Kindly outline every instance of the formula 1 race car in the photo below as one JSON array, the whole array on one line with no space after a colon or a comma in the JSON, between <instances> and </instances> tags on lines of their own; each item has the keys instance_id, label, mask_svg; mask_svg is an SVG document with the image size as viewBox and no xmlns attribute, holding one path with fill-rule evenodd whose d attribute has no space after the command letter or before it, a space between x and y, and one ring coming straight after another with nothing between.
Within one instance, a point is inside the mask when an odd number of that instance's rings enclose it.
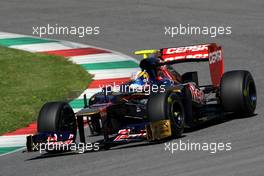
<instances>
[{"instance_id":1,"label":"formula 1 race car","mask_svg":"<svg viewBox=\"0 0 264 176\"><path fill-rule=\"evenodd\" d=\"M51 143L70 144L75 143L77 134L77 125L81 144L86 142L86 136L84 132L84 119L86 119L92 135L102 135L103 139L99 141L99 145L100 149L108 149L114 146L135 141L162 141L171 138L177 138L181 136L184 128L192 127L203 122L231 113L235 113L241 116L249 116L253 115L256 107L257 97L255 84L251 74L247 71L243 70L230 71L224 73L224 61L221 47L214 43L191 46L170 48L165 48L158 50L143 50L135 52L135 54L142 54L144 58L139 65L141 69L131 80L114 88L110 86L102 88L102 92L95 93L88 101L84 95L84 108L75 113L67 102L50 102L45 104L40 111L37 122L37 134L28 136L27 139L27 150L30 151L38 150L38 144L43 143ZM199 85L197 72L188 72L181 75L171 66L173 65L187 62L208 62L211 78L212 85Z\"/></svg>"}]
</instances>

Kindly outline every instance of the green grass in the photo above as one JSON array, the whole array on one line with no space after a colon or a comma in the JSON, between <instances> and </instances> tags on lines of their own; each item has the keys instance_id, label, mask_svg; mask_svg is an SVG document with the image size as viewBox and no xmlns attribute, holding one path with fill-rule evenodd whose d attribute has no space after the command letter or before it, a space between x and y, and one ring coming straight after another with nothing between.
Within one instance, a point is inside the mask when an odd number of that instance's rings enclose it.
<instances>
[{"instance_id":1,"label":"green grass","mask_svg":"<svg viewBox=\"0 0 264 176\"><path fill-rule=\"evenodd\" d=\"M40 108L45 102L50 101L65 100L69 95L71 91L80 90L84 90L89 82L91 81L91 76L78 65L73 64L62 57L31 53L8 48L0 47L0 134L23 127L32 122L35 121Z\"/></svg>"}]
</instances>

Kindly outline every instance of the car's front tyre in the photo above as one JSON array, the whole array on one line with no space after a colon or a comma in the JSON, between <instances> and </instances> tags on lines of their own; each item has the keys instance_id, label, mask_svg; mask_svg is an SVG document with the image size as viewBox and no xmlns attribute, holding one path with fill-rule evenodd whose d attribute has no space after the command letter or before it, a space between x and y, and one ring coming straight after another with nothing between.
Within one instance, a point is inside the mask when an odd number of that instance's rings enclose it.
<instances>
[{"instance_id":1,"label":"car's front tyre","mask_svg":"<svg viewBox=\"0 0 264 176\"><path fill-rule=\"evenodd\" d=\"M165 90L167 91L163 93L159 93L151 95L148 101L147 108L147 114L150 121L151 122L153 122L161 120L166 120L170 119L171 123L172 137L175 138L181 137L184 128L184 124L185 114L184 107L182 102L182 98L180 97L178 92L174 92L173 90Z\"/></svg>"}]
</instances>

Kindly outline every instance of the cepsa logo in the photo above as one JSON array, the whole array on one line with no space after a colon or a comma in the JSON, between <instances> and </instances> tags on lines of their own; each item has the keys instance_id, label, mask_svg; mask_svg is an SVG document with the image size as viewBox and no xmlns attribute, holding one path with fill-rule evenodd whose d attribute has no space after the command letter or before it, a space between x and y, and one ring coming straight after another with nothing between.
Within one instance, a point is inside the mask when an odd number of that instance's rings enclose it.
<instances>
[{"instance_id":1,"label":"cepsa logo","mask_svg":"<svg viewBox=\"0 0 264 176\"><path fill-rule=\"evenodd\" d=\"M163 54L174 54L181 53L190 52L203 51L207 51L208 49L208 45L198 45L194 46L189 46L185 47L171 48L165 49L163 52Z\"/></svg>"},{"instance_id":2,"label":"cepsa logo","mask_svg":"<svg viewBox=\"0 0 264 176\"><path fill-rule=\"evenodd\" d=\"M222 54L221 50L217 50L217 51L210 53L209 54L209 64L213 64L222 60Z\"/></svg>"}]
</instances>

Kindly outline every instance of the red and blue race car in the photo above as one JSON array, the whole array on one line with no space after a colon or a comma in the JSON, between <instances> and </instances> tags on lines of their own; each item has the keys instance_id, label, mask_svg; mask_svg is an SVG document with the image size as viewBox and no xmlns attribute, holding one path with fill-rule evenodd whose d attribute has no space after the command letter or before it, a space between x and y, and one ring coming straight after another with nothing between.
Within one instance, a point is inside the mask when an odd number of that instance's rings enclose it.
<instances>
[{"instance_id":1,"label":"red and blue race car","mask_svg":"<svg viewBox=\"0 0 264 176\"><path fill-rule=\"evenodd\" d=\"M38 150L38 143L64 143L71 144L76 142L77 131L79 132L80 142L85 143L86 139L84 127L84 119L86 119L92 135L101 135L104 137L99 142L100 149L108 149L114 146L126 143L145 140L150 142L165 140L169 138L177 138L181 136L184 129L227 114L234 113L244 116L249 116L253 115L256 107L257 99L256 89L253 77L248 71L243 70L239 70L224 72L224 60L221 46L213 43L199 45L169 48L164 48L157 50L143 50L135 52L135 54L142 54L144 58L140 62L139 66L141 69L131 80L121 85L104 87L101 92L94 94L88 101L84 97L85 105L82 110L74 113L72 109L67 102L49 102L44 105L40 111L37 122L38 128L38 134L27 136L27 151ZM199 85L198 72L187 72L181 75L171 66L185 62L208 62L211 79L211 85Z\"/></svg>"}]
</instances>

